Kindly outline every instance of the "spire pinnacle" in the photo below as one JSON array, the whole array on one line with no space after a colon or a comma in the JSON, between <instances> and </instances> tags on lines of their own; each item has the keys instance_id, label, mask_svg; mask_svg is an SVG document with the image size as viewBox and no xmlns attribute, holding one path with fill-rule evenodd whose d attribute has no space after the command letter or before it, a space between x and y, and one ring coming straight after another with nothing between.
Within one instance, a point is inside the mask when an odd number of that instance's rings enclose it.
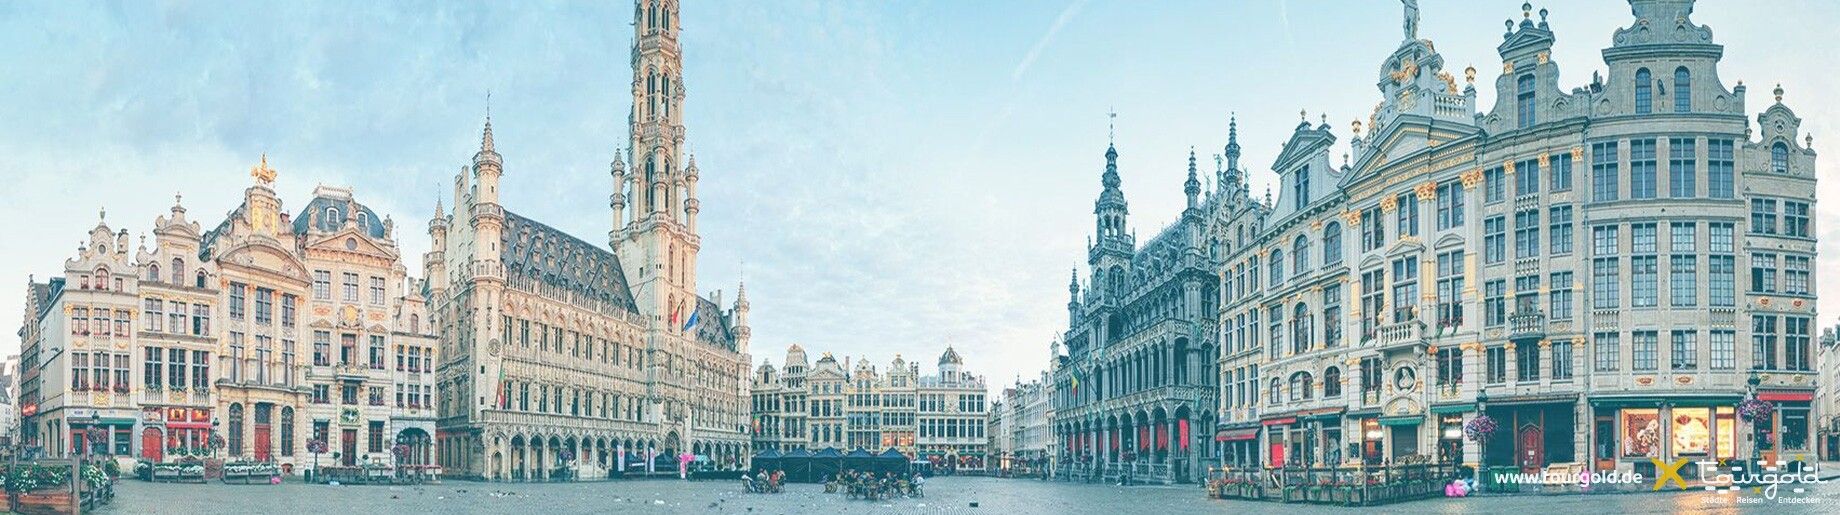
<instances>
[{"instance_id":1,"label":"spire pinnacle","mask_svg":"<svg viewBox=\"0 0 1840 515\"><path fill-rule=\"evenodd\" d=\"M1115 121L1117 114L1114 108L1108 108L1108 145L1115 145Z\"/></svg>"}]
</instances>

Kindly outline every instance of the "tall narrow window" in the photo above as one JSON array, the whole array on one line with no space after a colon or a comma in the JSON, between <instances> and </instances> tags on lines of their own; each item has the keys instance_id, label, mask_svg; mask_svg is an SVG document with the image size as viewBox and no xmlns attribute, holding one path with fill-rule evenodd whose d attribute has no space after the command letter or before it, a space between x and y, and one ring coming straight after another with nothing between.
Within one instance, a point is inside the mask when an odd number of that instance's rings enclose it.
<instances>
[{"instance_id":1,"label":"tall narrow window","mask_svg":"<svg viewBox=\"0 0 1840 515\"><path fill-rule=\"evenodd\" d=\"M1397 209L1397 234L1401 237L1414 237L1419 235L1419 203L1414 193L1406 193L1396 197Z\"/></svg>"},{"instance_id":2,"label":"tall narrow window","mask_svg":"<svg viewBox=\"0 0 1840 515\"><path fill-rule=\"evenodd\" d=\"M1772 145L1771 152L1771 161L1772 171L1779 173L1786 173L1788 170L1788 149L1785 143L1778 141Z\"/></svg>"},{"instance_id":3,"label":"tall narrow window","mask_svg":"<svg viewBox=\"0 0 1840 515\"><path fill-rule=\"evenodd\" d=\"M1679 113L1688 113L1691 109L1691 79L1689 70L1684 66L1676 69L1675 73L1673 97L1674 101L1674 112Z\"/></svg>"},{"instance_id":4,"label":"tall narrow window","mask_svg":"<svg viewBox=\"0 0 1840 515\"><path fill-rule=\"evenodd\" d=\"M1630 141L1630 184L1631 198L1638 199L1651 199L1657 197L1657 161L1656 140L1652 138L1646 139L1635 139Z\"/></svg>"},{"instance_id":5,"label":"tall narrow window","mask_svg":"<svg viewBox=\"0 0 1840 515\"><path fill-rule=\"evenodd\" d=\"M1525 74L1518 77L1517 82L1517 110L1519 114L1518 123L1518 128L1527 128L1536 123L1535 116L1534 74Z\"/></svg>"},{"instance_id":6,"label":"tall narrow window","mask_svg":"<svg viewBox=\"0 0 1840 515\"><path fill-rule=\"evenodd\" d=\"M1572 157L1570 153L1563 152L1550 156L1549 165L1550 187L1551 191L1566 191L1572 189Z\"/></svg>"},{"instance_id":7,"label":"tall narrow window","mask_svg":"<svg viewBox=\"0 0 1840 515\"><path fill-rule=\"evenodd\" d=\"M1613 141L1592 144L1590 167L1592 171L1592 201L1597 202L1607 202L1619 200L1619 175L1617 142Z\"/></svg>"},{"instance_id":8,"label":"tall narrow window","mask_svg":"<svg viewBox=\"0 0 1840 515\"><path fill-rule=\"evenodd\" d=\"M1436 217L1437 230L1442 230L1464 226L1465 192L1458 181L1450 181L1437 186Z\"/></svg>"},{"instance_id":9,"label":"tall narrow window","mask_svg":"<svg viewBox=\"0 0 1840 515\"><path fill-rule=\"evenodd\" d=\"M1670 138L1669 143L1669 171L1670 181L1669 188L1670 196L1674 198L1689 198L1694 197L1697 191L1696 148L1694 138Z\"/></svg>"},{"instance_id":10,"label":"tall narrow window","mask_svg":"<svg viewBox=\"0 0 1840 515\"><path fill-rule=\"evenodd\" d=\"M1331 222L1325 227L1323 237L1323 260L1326 265L1340 263L1342 260L1342 229L1340 224Z\"/></svg>"},{"instance_id":11,"label":"tall narrow window","mask_svg":"<svg viewBox=\"0 0 1840 515\"><path fill-rule=\"evenodd\" d=\"M1733 199L1735 190L1734 183L1734 141L1727 139L1710 139L1708 143L1708 196L1714 198Z\"/></svg>"},{"instance_id":12,"label":"tall narrow window","mask_svg":"<svg viewBox=\"0 0 1840 515\"><path fill-rule=\"evenodd\" d=\"M1309 261L1309 241L1307 237L1299 236L1293 244L1292 256L1294 268L1294 273L1301 275L1308 269Z\"/></svg>"},{"instance_id":13,"label":"tall narrow window","mask_svg":"<svg viewBox=\"0 0 1840 515\"><path fill-rule=\"evenodd\" d=\"M1643 68L1637 71L1635 76L1634 107L1636 114L1648 114L1652 112L1652 77L1649 69Z\"/></svg>"},{"instance_id":14,"label":"tall narrow window","mask_svg":"<svg viewBox=\"0 0 1840 515\"><path fill-rule=\"evenodd\" d=\"M1295 201L1294 205L1296 210L1301 211L1310 203L1310 171L1307 165L1295 171L1294 190Z\"/></svg>"}]
</instances>

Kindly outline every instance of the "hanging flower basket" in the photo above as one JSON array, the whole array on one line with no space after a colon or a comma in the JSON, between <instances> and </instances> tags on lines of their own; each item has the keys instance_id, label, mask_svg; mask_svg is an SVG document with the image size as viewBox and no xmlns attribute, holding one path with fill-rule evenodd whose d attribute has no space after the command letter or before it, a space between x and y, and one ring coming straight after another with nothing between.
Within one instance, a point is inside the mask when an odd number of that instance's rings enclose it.
<instances>
[{"instance_id":1,"label":"hanging flower basket","mask_svg":"<svg viewBox=\"0 0 1840 515\"><path fill-rule=\"evenodd\" d=\"M1757 420L1767 420L1773 412L1773 403L1752 398L1741 400L1737 407L1738 414L1746 422L1751 422Z\"/></svg>"},{"instance_id":2,"label":"hanging flower basket","mask_svg":"<svg viewBox=\"0 0 1840 515\"><path fill-rule=\"evenodd\" d=\"M1464 433L1467 439L1471 441L1478 441L1489 436L1500 428L1498 423L1486 414L1481 414L1464 424Z\"/></svg>"}]
</instances>

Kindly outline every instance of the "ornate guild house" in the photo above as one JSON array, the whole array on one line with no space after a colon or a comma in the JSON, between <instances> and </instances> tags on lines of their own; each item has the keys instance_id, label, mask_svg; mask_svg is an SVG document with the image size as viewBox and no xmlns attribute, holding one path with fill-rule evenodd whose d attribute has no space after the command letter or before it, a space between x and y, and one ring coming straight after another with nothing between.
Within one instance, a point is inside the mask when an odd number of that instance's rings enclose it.
<instances>
[{"instance_id":1,"label":"ornate guild house","mask_svg":"<svg viewBox=\"0 0 1840 515\"><path fill-rule=\"evenodd\" d=\"M1325 123L1299 122L1272 167L1280 179L1280 195L1245 238L1234 238L1220 263L1218 463L1231 467L1350 466L1429 461L1537 470L1552 467L1653 472L1653 459L1794 459L1814 452L1810 408L1814 387L1815 154L1780 85L1771 89L1754 118L1747 86L1719 76L1720 46L1709 28L1692 21L1693 0L1629 0L1632 19L1601 53L1608 71L1578 86L1563 87L1546 10L1523 4L1508 22L1499 47L1500 72L1491 83L1472 66L1454 77L1408 7L1405 36L1375 74L1381 98L1371 114L1349 126L1349 155L1332 164L1333 130ZM1501 428L1480 443L1465 437L1464 424L1486 415ZM1775 409L1754 419L1736 407L1760 401ZM1492 105L1478 105L1478 88L1491 88Z\"/></svg>"},{"instance_id":2,"label":"ornate guild house","mask_svg":"<svg viewBox=\"0 0 1840 515\"><path fill-rule=\"evenodd\" d=\"M489 116L478 151L455 180L452 212L439 208L429 226L433 249L425 258L429 280L426 295L439 341L437 426L441 463L451 474L490 480L532 480L592 478L649 471L676 471L680 460L695 460L694 467L741 467L748 453L749 358L748 304L743 287L727 305L719 291L699 295L696 289L698 234L697 164L684 150L682 66L676 0L641 0L635 4L630 155L616 154L612 165L611 230L606 248L505 209L499 202L504 160L495 149Z\"/></svg>"}]
</instances>

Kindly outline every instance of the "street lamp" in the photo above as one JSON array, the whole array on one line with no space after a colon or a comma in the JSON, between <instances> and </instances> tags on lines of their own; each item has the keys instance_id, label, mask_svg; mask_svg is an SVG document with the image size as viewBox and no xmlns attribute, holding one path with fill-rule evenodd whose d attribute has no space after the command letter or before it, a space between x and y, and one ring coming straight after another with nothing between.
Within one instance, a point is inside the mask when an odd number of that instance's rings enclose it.
<instances>
[{"instance_id":1,"label":"street lamp","mask_svg":"<svg viewBox=\"0 0 1840 515\"><path fill-rule=\"evenodd\" d=\"M1485 475L1487 467L1486 463L1487 457L1487 444L1488 438L1486 434L1481 434L1477 439L1479 444L1478 475ZM1477 410L1478 416L1487 416L1486 412L1488 400L1487 393L1479 389L1477 400Z\"/></svg>"},{"instance_id":2,"label":"street lamp","mask_svg":"<svg viewBox=\"0 0 1840 515\"><path fill-rule=\"evenodd\" d=\"M1762 420L1755 417L1749 419L1752 425L1752 454L1751 467L1761 461L1761 447L1763 443L1761 436L1759 424L1768 424L1768 420ZM1753 369L1749 374L1746 381L1747 387L1747 398L1753 402L1762 402L1758 399L1757 390L1762 380ZM1748 465L1746 470L1751 470Z\"/></svg>"}]
</instances>

